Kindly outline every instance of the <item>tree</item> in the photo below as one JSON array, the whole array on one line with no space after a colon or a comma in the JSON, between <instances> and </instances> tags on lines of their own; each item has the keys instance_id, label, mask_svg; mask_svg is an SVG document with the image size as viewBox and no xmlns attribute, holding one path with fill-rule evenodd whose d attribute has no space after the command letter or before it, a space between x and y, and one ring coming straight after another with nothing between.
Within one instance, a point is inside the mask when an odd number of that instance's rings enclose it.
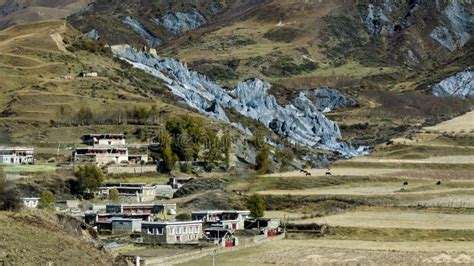
<instances>
[{"instance_id":1,"label":"tree","mask_svg":"<svg viewBox=\"0 0 474 266\"><path fill-rule=\"evenodd\" d=\"M219 146L219 141L217 136L215 132L214 132L210 130L208 132L208 137L207 150L205 155L206 157L206 166L208 171L212 171L215 166L216 166L217 162L221 160L221 152Z\"/></svg>"},{"instance_id":2,"label":"tree","mask_svg":"<svg viewBox=\"0 0 474 266\"><path fill-rule=\"evenodd\" d=\"M13 211L17 210L21 208L21 202L18 196L18 192L12 187L11 183L7 181L2 168L0 166L0 210L7 211Z\"/></svg>"},{"instance_id":3,"label":"tree","mask_svg":"<svg viewBox=\"0 0 474 266\"><path fill-rule=\"evenodd\" d=\"M159 141L161 147L160 150L160 156L163 162L163 170L166 172L171 172L177 160L177 156L172 152L171 146L172 142L171 137L168 131L166 129L161 131L160 132L158 136L158 143Z\"/></svg>"},{"instance_id":4,"label":"tree","mask_svg":"<svg viewBox=\"0 0 474 266\"><path fill-rule=\"evenodd\" d=\"M78 180L79 184L79 189L80 193L88 192L92 192L96 190L101 186L104 180L104 176L100 168L93 164L87 164L85 165L79 166L78 170L76 171L75 175Z\"/></svg>"},{"instance_id":5,"label":"tree","mask_svg":"<svg viewBox=\"0 0 474 266\"><path fill-rule=\"evenodd\" d=\"M92 111L89 107L83 107L77 112L76 117L78 126L79 125L88 125L92 124L94 116L93 112Z\"/></svg>"},{"instance_id":6,"label":"tree","mask_svg":"<svg viewBox=\"0 0 474 266\"><path fill-rule=\"evenodd\" d=\"M229 134L230 133L226 133L222 138L221 143L222 148L223 146L224 160L226 169L228 169L230 166L230 160L232 149L232 139Z\"/></svg>"},{"instance_id":7,"label":"tree","mask_svg":"<svg viewBox=\"0 0 474 266\"><path fill-rule=\"evenodd\" d=\"M119 192L116 188L112 188L109 192L109 194L108 199L113 202L118 202L120 198Z\"/></svg>"},{"instance_id":8,"label":"tree","mask_svg":"<svg viewBox=\"0 0 474 266\"><path fill-rule=\"evenodd\" d=\"M288 166L292 163L295 157L293 153L290 149L277 149L275 152L275 159L279 161L280 165L280 172L283 172L288 170Z\"/></svg>"},{"instance_id":9,"label":"tree","mask_svg":"<svg viewBox=\"0 0 474 266\"><path fill-rule=\"evenodd\" d=\"M265 206L264 198L260 195L258 194L254 194L248 198L246 203L246 207L250 210L251 214L250 215L254 218L260 218L264 216Z\"/></svg>"},{"instance_id":10,"label":"tree","mask_svg":"<svg viewBox=\"0 0 474 266\"><path fill-rule=\"evenodd\" d=\"M42 209L55 210L56 206L55 200L56 202L55 196L49 191L43 191L41 194L39 201L38 208Z\"/></svg>"},{"instance_id":11,"label":"tree","mask_svg":"<svg viewBox=\"0 0 474 266\"><path fill-rule=\"evenodd\" d=\"M256 169L258 173L262 174L266 174L272 172L272 168L273 168L272 164L269 158L270 152L270 148L266 144L257 155L256 158Z\"/></svg>"}]
</instances>

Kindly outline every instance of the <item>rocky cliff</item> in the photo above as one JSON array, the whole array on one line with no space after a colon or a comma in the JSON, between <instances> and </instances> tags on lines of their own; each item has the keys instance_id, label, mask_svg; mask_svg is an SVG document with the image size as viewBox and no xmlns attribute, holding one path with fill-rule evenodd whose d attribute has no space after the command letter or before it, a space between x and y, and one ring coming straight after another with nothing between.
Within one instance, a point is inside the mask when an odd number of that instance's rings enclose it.
<instances>
[{"instance_id":1,"label":"rocky cliff","mask_svg":"<svg viewBox=\"0 0 474 266\"><path fill-rule=\"evenodd\" d=\"M432 91L434 95L442 97L452 96L457 97L464 99L469 98L474 98L474 71L470 69L465 70L460 72L454 75L443 80L437 84L432 87Z\"/></svg>"},{"instance_id":2,"label":"rocky cliff","mask_svg":"<svg viewBox=\"0 0 474 266\"><path fill-rule=\"evenodd\" d=\"M173 94L177 96L189 106L212 117L228 123L232 123L226 114L223 108L232 109L244 116L259 122L282 138L291 142L315 148L336 151L346 156L354 156L364 152L364 148L356 149L342 141L341 133L337 125L325 117L323 113L311 108L312 104L305 107L303 101L297 109L294 105L287 105L283 106L277 103L275 97L267 93L270 85L258 79L251 79L239 82L235 89L229 92L224 89L203 75L188 69L186 65L174 59L155 56L148 53L137 51L129 47L121 46L116 46L112 49L117 56L127 61L135 67L143 70L164 81ZM233 123L233 125L249 133L247 129L243 128L240 124Z\"/></svg>"}]
</instances>

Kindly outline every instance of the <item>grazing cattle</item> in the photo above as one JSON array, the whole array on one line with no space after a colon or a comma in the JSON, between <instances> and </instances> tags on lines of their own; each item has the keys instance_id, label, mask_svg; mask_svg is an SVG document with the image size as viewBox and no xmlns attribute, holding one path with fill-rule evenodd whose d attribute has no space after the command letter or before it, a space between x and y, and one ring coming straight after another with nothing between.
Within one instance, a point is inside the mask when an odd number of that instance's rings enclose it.
<instances>
[{"instance_id":1,"label":"grazing cattle","mask_svg":"<svg viewBox=\"0 0 474 266\"><path fill-rule=\"evenodd\" d=\"M332 175L332 173L330 172L326 172L325 175Z\"/></svg>"},{"instance_id":2,"label":"grazing cattle","mask_svg":"<svg viewBox=\"0 0 474 266\"><path fill-rule=\"evenodd\" d=\"M441 181L439 181L435 184L437 185L441 185Z\"/></svg>"},{"instance_id":3,"label":"grazing cattle","mask_svg":"<svg viewBox=\"0 0 474 266\"><path fill-rule=\"evenodd\" d=\"M404 182L403 185L406 186L408 185L408 182Z\"/></svg>"},{"instance_id":4,"label":"grazing cattle","mask_svg":"<svg viewBox=\"0 0 474 266\"><path fill-rule=\"evenodd\" d=\"M306 171L306 176L311 176L311 173L307 172Z\"/></svg>"},{"instance_id":5,"label":"grazing cattle","mask_svg":"<svg viewBox=\"0 0 474 266\"><path fill-rule=\"evenodd\" d=\"M303 168L302 170L301 168L300 173L305 173L306 172Z\"/></svg>"}]
</instances>

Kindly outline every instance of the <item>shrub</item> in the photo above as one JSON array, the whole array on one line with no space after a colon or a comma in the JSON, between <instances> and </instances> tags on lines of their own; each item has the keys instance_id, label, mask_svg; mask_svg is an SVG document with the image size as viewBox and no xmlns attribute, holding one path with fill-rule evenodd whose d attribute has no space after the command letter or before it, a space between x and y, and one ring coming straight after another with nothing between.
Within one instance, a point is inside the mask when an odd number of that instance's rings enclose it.
<instances>
[{"instance_id":1,"label":"shrub","mask_svg":"<svg viewBox=\"0 0 474 266\"><path fill-rule=\"evenodd\" d=\"M13 211L17 210L21 208L21 202L18 196L18 191L17 191L13 188L11 183L7 181L2 168L0 166L0 210L5 211Z\"/></svg>"},{"instance_id":2,"label":"shrub","mask_svg":"<svg viewBox=\"0 0 474 266\"><path fill-rule=\"evenodd\" d=\"M112 188L109 192L108 199L113 202L118 202L120 198L119 192L116 188Z\"/></svg>"},{"instance_id":3,"label":"shrub","mask_svg":"<svg viewBox=\"0 0 474 266\"><path fill-rule=\"evenodd\" d=\"M273 29L267 32L263 35L264 38L277 42L291 43L293 41L301 35L302 31L299 29L287 27L280 27L282 28Z\"/></svg>"},{"instance_id":4,"label":"shrub","mask_svg":"<svg viewBox=\"0 0 474 266\"><path fill-rule=\"evenodd\" d=\"M175 219L179 221L190 221L191 219L191 215L188 213L181 213L177 215L176 215Z\"/></svg>"},{"instance_id":5,"label":"shrub","mask_svg":"<svg viewBox=\"0 0 474 266\"><path fill-rule=\"evenodd\" d=\"M38 208L42 209L55 210L56 206L55 200L56 202L55 196L49 191L43 191L41 194L38 206Z\"/></svg>"}]
</instances>

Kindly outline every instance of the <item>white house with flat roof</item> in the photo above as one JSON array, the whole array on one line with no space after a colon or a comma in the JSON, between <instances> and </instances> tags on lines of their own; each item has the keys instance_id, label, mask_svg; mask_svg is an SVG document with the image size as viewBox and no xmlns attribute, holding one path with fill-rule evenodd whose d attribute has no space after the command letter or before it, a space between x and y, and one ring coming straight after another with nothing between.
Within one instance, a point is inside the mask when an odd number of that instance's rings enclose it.
<instances>
[{"instance_id":1,"label":"white house with flat roof","mask_svg":"<svg viewBox=\"0 0 474 266\"><path fill-rule=\"evenodd\" d=\"M123 134L86 134L88 135L83 135L81 138L84 144L95 146L95 145L102 146L127 145L126 144L126 136Z\"/></svg>"},{"instance_id":2,"label":"white house with flat roof","mask_svg":"<svg viewBox=\"0 0 474 266\"><path fill-rule=\"evenodd\" d=\"M0 164L34 164L34 148L16 147L1 147L0 150Z\"/></svg>"},{"instance_id":3,"label":"white house with flat roof","mask_svg":"<svg viewBox=\"0 0 474 266\"><path fill-rule=\"evenodd\" d=\"M247 210L206 210L204 211L193 211L191 215L193 220L200 220L204 222L207 227L219 227L236 230L241 230L245 229L244 224L245 226L245 220L249 218L251 212Z\"/></svg>"},{"instance_id":4,"label":"white house with flat roof","mask_svg":"<svg viewBox=\"0 0 474 266\"><path fill-rule=\"evenodd\" d=\"M31 197L27 198L28 197L22 197L24 198L20 198L22 202L22 205L27 208L37 208L39 203L39 198L35 197Z\"/></svg>"},{"instance_id":5,"label":"white house with flat roof","mask_svg":"<svg viewBox=\"0 0 474 266\"><path fill-rule=\"evenodd\" d=\"M141 224L143 241L150 244L173 244L196 243L203 237L202 221L172 221L170 222L154 222L148 223L144 222Z\"/></svg>"}]
</instances>

